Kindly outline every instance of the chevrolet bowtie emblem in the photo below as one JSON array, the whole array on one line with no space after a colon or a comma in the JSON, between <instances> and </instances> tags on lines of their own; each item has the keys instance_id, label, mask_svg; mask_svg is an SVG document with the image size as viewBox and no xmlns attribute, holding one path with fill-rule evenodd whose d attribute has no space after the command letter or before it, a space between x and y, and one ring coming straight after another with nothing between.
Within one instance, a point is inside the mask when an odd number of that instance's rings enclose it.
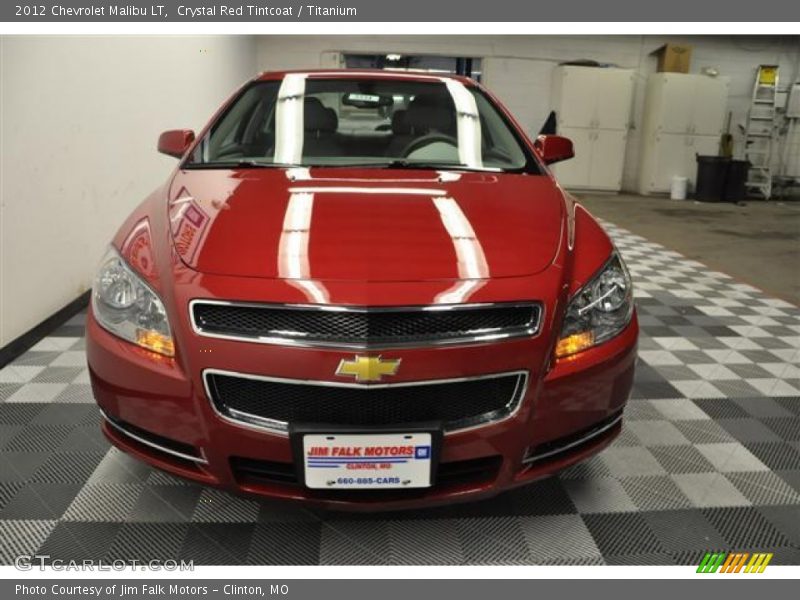
<instances>
[{"instance_id":1,"label":"chevrolet bowtie emblem","mask_svg":"<svg viewBox=\"0 0 800 600\"><path fill-rule=\"evenodd\" d=\"M384 360L379 356L357 356L352 359L342 359L336 371L336 375L343 376L351 376L355 377L356 382L369 382L380 381L384 375L392 375L396 374L402 359L392 359Z\"/></svg>"}]
</instances>

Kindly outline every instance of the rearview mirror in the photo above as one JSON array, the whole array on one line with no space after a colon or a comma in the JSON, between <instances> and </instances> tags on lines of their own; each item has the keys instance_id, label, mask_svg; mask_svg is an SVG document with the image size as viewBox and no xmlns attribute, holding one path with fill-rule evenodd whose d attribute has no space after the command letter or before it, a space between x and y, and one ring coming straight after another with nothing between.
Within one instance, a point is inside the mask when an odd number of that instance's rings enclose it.
<instances>
[{"instance_id":1,"label":"rearview mirror","mask_svg":"<svg viewBox=\"0 0 800 600\"><path fill-rule=\"evenodd\" d=\"M391 95L386 95L355 92L352 92L343 94L342 101L343 105L359 108L376 108L393 105L393 99Z\"/></svg>"},{"instance_id":2,"label":"rearview mirror","mask_svg":"<svg viewBox=\"0 0 800 600\"><path fill-rule=\"evenodd\" d=\"M164 131L159 137L157 148L159 152L177 158L182 158L185 153L193 142L195 138L195 134L192 130L184 129Z\"/></svg>"},{"instance_id":3,"label":"rearview mirror","mask_svg":"<svg viewBox=\"0 0 800 600\"><path fill-rule=\"evenodd\" d=\"M572 158L574 155L573 145L570 139L562 136L554 135L539 135L534 142L534 148L545 164L551 164Z\"/></svg>"}]
</instances>

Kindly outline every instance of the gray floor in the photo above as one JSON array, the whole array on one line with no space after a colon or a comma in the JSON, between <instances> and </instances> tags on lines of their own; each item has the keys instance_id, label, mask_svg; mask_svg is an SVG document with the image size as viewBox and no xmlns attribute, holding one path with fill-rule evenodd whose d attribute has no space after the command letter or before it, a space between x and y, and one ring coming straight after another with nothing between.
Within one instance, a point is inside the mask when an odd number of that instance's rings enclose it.
<instances>
[{"instance_id":1,"label":"gray floor","mask_svg":"<svg viewBox=\"0 0 800 600\"><path fill-rule=\"evenodd\" d=\"M604 452L553 477L487 501L435 509L373 514L330 513L217 491L161 473L108 446L99 431L100 418L88 383L81 314L0 371L0 564L9 564L20 554L45 554L55 561L185 559L200 564L698 564L707 551L775 553L771 564L800 564L800 309L626 230L607 225L633 275L641 328L639 362L621 436Z\"/></svg>"},{"instance_id":2,"label":"gray floor","mask_svg":"<svg viewBox=\"0 0 800 600\"><path fill-rule=\"evenodd\" d=\"M617 195L595 195L576 193L593 214L704 263L710 268L724 272L740 280L760 288L770 294L800 306L800 200L774 201L769 202L754 200L745 202L743 206L730 203L702 203L694 201L673 201L663 197L647 197L623 194Z\"/></svg>"}]
</instances>

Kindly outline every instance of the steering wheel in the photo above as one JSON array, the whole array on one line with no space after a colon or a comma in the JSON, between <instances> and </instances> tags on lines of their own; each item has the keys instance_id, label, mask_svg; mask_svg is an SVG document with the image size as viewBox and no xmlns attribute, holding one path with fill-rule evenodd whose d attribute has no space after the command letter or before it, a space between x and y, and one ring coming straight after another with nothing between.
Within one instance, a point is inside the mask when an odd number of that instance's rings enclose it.
<instances>
[{"instance_id":1,"label":"steering wheel","mask_svg":"<svg viewBox=\"0 0 800 600\"><path fill-rule=\"evenodd\" d=\"M422 136L409 143L403 150L401 154L402 157L407 158L409 155L423 147L427 146L434 143L442 142L458 148L458 141L456 137L440 132L434 132Z\"/></svg>"}]
</instances>

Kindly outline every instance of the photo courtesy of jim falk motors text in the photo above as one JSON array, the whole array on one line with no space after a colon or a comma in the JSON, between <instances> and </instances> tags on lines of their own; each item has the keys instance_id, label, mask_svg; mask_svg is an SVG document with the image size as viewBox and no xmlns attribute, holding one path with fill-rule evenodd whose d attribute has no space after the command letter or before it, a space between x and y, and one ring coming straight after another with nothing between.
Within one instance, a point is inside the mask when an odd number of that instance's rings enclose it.
<instances>
[{"instance_id":1,"label":"photo courtesy of jim falk motors text","mask_svg":"<svg viewBox=\"0 0 800 600\"><path fill-rule=\"evenodd\" d=\"M45 596L79 598L89 597L104 598L115 597L119 598L179 596L204 596L212 592L219 592L225 596L252 596L256 597L275 596L288 596L290 587L286 584L274 583L259 585L221 584L211 587L207 585L164 583L143 584L113 583L86 585L62 583L37 585L15 584L14 595L18 597L41 597Z\"/></svg>"}]
</instances>

